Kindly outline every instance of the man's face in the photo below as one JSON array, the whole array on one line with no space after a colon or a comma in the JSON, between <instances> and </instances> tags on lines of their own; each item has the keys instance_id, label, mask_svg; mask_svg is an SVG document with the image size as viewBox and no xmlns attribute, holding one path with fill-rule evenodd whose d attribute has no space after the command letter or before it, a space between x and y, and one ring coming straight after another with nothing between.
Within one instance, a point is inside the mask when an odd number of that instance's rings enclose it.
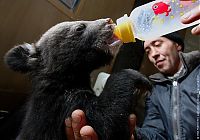
<instances>
[{"instance_id":1,"label":"man's face","mask_svg":"<svg viewBox=\"0 0 200 140\"><path fill-rule=\"evenodd\" d=\"M176 73L179 69L181 65L181 62L179 58L178 52L181 51L181 46L174 42L164 37L160 37L152 40L146 40L144 43L144 48L147 55L149 59L153 64L160 72L168 75L172 75Z\"/></svg>"}]
</instances>

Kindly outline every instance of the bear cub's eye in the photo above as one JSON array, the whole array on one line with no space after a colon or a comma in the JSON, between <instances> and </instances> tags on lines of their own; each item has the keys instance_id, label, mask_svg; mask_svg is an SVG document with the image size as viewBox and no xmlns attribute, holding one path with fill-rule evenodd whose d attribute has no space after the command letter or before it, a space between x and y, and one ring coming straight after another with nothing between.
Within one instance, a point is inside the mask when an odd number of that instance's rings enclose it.
<instances>
[{"instance_id":1,"label":"bear cub's eye","mask_svg":"<svg viewBox=\"0 0 200 140\"><path fill-rule=\"evenodd\" d=\"M81 32L85 30L86 26L85 24L79 24L76 28L75 30L78 32Z\"/></svg>"}]
</instances>

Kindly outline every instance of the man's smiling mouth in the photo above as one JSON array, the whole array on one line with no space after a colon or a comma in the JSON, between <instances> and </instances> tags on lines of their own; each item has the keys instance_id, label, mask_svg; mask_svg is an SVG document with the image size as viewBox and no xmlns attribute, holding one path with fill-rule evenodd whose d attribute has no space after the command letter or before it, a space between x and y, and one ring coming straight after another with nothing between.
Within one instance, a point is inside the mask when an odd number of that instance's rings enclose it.
<instances>
[{"instance_id":1,"label":"man's smiling mouth","mask_svg":"<svg viewBox=\"0 0 200 140\"><path fill-rule=\"evenodd\" d=\"M163 63L164 60L157 60L155 64L157 66L158 66Z\"/></svg>"}]
</instances>

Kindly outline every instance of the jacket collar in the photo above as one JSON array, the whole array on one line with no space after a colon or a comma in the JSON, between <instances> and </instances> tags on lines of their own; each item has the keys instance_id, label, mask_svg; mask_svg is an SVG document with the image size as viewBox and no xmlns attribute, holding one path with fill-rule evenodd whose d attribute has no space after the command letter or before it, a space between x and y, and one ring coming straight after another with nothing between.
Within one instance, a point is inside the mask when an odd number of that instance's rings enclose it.
<instances>
[{"instance_id":1,"label":"jacket collar","mask_svg":"<svg viewBox=\"0 0 200 140\"><path fill-rule=\"evenodd\" d=\"M180 75L180 77L182 77L186 75L192 71L194 69L200 64L200 51L198 50L199 51L194 51L187 53L182 53L182 52L179 54L184 66L185 72ZM161 73L158 73L154 74L148 77L153 81L156 82L161 82L169 80L166 76Z\"/></svg>"}]
</instances>

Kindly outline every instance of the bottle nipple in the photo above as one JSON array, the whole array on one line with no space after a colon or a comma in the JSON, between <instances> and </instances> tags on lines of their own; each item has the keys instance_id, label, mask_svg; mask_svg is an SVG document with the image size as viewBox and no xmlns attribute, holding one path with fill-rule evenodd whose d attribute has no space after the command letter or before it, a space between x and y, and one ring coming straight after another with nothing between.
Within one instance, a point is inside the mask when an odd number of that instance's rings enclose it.
<instances>
[{"instance_id":1,"label":"bottle nipple","mask_svg":"<svg viewBox=\"0 0 200 140\"><path fill-rule=\"evenodd\" d=\"M115 37L116 36L121 40L123 41L121 42L127 43L131 42L135 42L135 39L132 29L131 21L128 20L127 18L128 18L126 14L125 16L120 18L117 20L117 24L114 30Z\"/></svg>"}]
</instances>

